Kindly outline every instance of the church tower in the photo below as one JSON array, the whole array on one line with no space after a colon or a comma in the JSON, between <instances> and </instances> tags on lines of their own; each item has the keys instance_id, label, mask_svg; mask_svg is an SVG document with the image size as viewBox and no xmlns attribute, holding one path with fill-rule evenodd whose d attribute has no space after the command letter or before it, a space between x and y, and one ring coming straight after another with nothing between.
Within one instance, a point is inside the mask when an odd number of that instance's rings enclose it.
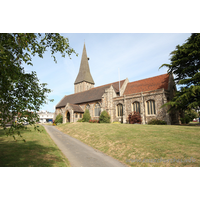
<instances>
[{"instance_id":1,"label":"church tower","mask_svg":"<svg viewBox=\"0 0 200 200\"><path fill-rule=\"evenodd\" d=\"M83 51L82 55L81 62L78 75L74 83L74 93L76 93L88 90L94 87L94 81L91 75L88 60L90 59L87 56L85 45L85 42L84 44Z\"/></svg>"}]
</instances>

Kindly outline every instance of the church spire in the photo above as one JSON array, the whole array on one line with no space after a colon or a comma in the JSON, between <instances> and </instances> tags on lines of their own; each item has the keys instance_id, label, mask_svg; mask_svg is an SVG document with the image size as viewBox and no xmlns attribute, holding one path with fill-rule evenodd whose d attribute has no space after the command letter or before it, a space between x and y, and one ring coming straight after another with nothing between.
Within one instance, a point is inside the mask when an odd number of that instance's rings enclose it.
<instances>
[{"instance_id":1,"label":"church spire","mask_svg":"<svg viewBox=\"0 0 200 200\"><path fill-rule=\"evenodd\" d=\"M88 60L90 59L87 56L85 45L85 41L84 43L83 51L82 55L81 62L79 70L79 72L76 79L74 83L74 91L75 93L85 91L90 89L94 87L94 81L91 75Z\"/></svg>"},{"instance_id":2,"label":"church spire","mask_svg":"<svg viewBox=\"0 0 200 200\"><path fill-rule=\"evenodd\" d=\"M85 46L85 41L84 43L83 51L82 55L81 62L78 75L76 79L74 84L77 84L83 82L87 82L91 84L94 84L94 81L91 75L89 66L88 59Z\"/></svg>"}]
</instances>

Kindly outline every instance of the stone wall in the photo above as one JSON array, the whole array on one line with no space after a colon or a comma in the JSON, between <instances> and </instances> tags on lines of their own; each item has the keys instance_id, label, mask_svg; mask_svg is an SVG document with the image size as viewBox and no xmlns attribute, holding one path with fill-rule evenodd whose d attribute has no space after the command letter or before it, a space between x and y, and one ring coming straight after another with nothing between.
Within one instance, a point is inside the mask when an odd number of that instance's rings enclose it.
<instances>
[{"instance_id":1,"label":"stone wall","mask_svg":"<svg viewBox=\"0 0 200 200\"><path fill-rule=\"evenodd\" d=\"M128 78L126 78L122 86L120 86L120 96L122 96L123 95L127 85L129 82Z\"/></svg>"},{"instance_id":2,"label":"stone wall","mask_svg":"<svg viewBox=\"0 0 200 200\"><path fill-rule=\"evenodd\" d=\"M79 104L79 105L85 113L86 107L89 103L90 108L89 109L89 110L91 118L92 119L100 120L99 119L99 117L97 116L95 116L95 106L98 102L101 108L102 106L102 101L93 101L95 102L90 102L82 104Z\"/></svg>"},{"instance_id":3,"label":"stone wall","mask_svg":"<svg viewBox=\"0 0 200 200\"><path fill-rule=\"evenodd\" d=\"M105 90L105 92L102 97L102 103L101 112L105 110L108 112L111 118L110 119L112 123L113 121L113 116L114 118L113 113L114 108L113 103L113 98L117 97L116 96L115 90L114 90L113 86L111 86Z\"/></svg>"},{"instance_id":4,"label":"stone wall","mask_svg":"<svg viewBox=\"0 0 200 200\"><path fill-rule=\"evenodd\" d=\"M113 113L114 117L113 120L116 121L120 121L121 117L118 117L117 114L117 106L118 104L122 104L123 106L123 123L128 123L128 115L132 112L133 112L132 104L135 102L139 102L140 104L140 112L142 120L142 124L146 124L152 119L156 119L163 120L167 122L167 124L171 124L170 118L166 108L160 108L163 104L167 102L167 95L169 95L168 92L163 89L161 89L159 90L146 92L142 93L138 93L121 97L114 98L114 104L113 104L115 108ZM156 115L148 115L147 108L147 103L145 103L149 100L154 100L155 102Z\"/></svg>"}]
</instances>

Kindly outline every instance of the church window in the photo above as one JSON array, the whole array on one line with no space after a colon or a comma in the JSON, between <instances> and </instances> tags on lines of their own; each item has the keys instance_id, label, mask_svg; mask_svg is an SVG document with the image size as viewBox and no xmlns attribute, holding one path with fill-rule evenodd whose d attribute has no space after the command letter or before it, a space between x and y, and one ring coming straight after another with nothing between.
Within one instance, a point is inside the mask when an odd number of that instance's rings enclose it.
<instances>
[{"instance_id":1,"label":"church window","mask_svg":"<svg viewBox=\"0 0 200 200\"><path fill-rule=\"evenodd\" d=\"M148 101L147 102L147 111L148 115L155 115L156 114L155 105L155 101L154 100L150 100Z\"/></svg>"},{"instance_id":2,"label":"church window","mask_svg":"<svg viewBox=\"0 0 200 200\"><path fill-rule=\"evenodd\" d=\"M75 117L76 119L78 116L76 112Z\"/></svg>"},{"instance_id":3,"label":"church window","mask_svg":"<svg viewBox=\"0 0 200 200\"><path fill-rule=\"evenodd\" d=\"M134 102L132 105L132 111L135 112L139 112L140 114L140 103L138 102Z\"/></svg>"},{"instance_id":4,"label":"church window","mask_svg":"<svg viewBox=\"0 0 200 200\"><path fill-rule=\"evenodd\" d=\"M117 107L117 116L123 116L123 105L122 104L118 104Z\"/></svg>"},{"instance_id":5,"label":"church window","mask_svg":"<svg viewBox=\"0 0 200 200\"><path fill-rule=\"evenodd\" d=\"M100 109L100 104L98 102L95 106L95 116L100 116L101 108Z\"/></svg>"},{"instance_id":6,"label":"church window","mask_svg":"<svg viewBox=\"0 0 200 200\"><path fill-rule=\"evenodd\" d=\"M80 118L82 118L82 113L80 113Z\"/></svg>"}]
</instances>

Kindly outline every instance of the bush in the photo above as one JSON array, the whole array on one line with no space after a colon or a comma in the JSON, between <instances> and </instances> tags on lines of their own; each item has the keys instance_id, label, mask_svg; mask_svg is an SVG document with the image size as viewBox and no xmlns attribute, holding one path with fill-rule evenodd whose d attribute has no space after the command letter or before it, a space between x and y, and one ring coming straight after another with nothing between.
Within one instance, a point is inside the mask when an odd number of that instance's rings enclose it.
<instances>
[{"instance_id":1,"label":"bush","mask_svg":"<svg viewBox=\"0 0 200 200\"><path fill-rule=\"evenodd\" d=\"M110 123L110 117L107 111L104 110L101 114L99 118L99 122L102 123Z\"/></svg>"},{"instance_id":2,"label":"bush","mask_svg":"<svg viewBox=\"0 0 200 200\"><path fill-rule=\"evenodd\" d=\"M82 121L84 120L80 119L76 122L84 122Z\"/></svg>"},{"instance_id":3,"label":"bush","mask_svg":"<svg viewBox=\"0 0 200 200\"><path fill-rule=\"evenodd\" d=\"M141 114L140 116L139 112L134 112L136 111L133 112L128 115L128 119L130 124L135 124L136 123L141 124L142 120L141 119Z\"/></svg>"},{"instance_id":4,"label":"bush","mask_svg":"<svg viewBox=\"0 0 200 200\"><path fill-rule=\"evenodd\" d=\"M165 121L156 119L153 119L149 121L148 124L151 125L167 125L167 123Z\"/></svg>"},{"instance_id":5,"label":"bush","mask_svg":"<svg viewBox=\"0 0 200 200\"><path fill-rule=\"evenodd\" d=\"M59 113L56 117L55 122L56 124L61 123L63 123L63 116L60 114Z\"/></svg>"},{"instance_id":6,"label":"bush","mask_svg":"<svg viewBox=\"0 0 200 200\"><path fill-rule=\"evenodd\" d=\"M88 109L86 109L83 115L82 122L89 122L89 121L91 118L90 114Z\"/></svg>"},{"instance_id":7,"label":"bush","mask_svg":"<svg viewBox=\"0 0 200 200\"><path fill-rule=\"evenodd\" d=\"M90 119L89 122L90 123L99 123L99 120L95 120L94 118L94 120Z\"/></svg>"}]
</instances>

